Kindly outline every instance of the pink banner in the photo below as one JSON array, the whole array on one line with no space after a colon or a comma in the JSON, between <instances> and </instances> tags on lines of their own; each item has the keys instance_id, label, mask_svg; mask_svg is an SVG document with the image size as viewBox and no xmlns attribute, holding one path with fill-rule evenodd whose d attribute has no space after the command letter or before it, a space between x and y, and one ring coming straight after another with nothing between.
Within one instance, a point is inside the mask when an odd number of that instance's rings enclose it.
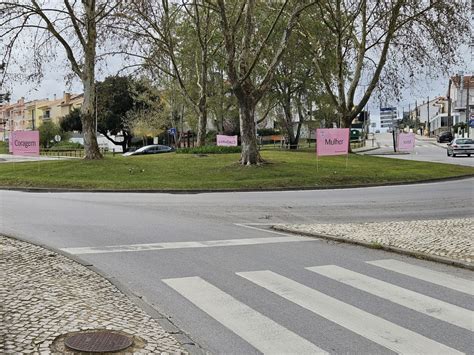
<instances>
[{"instance_id":1,"label":"pink banner","mask_svg":"<svg viewBox=\"0 0 474 355\"><path fill-rule=\"evenodd\" d=\"M397 143L399 152L400 151L413 151L413 150L415 146L415 134L413 133L400 133L398 136L398 141Z\"/></svg>"},{"instance_id":2,"label":"pink banner","mask_svg":"<svg viewBox=\"0 0 474 355\"><path fill-rule=\"evenodd\" d=\"M238 137L237 135L233 136L219 135L216 136L217 140L217 146L237 146L238 144Z\"/></svg>"},{"instance_id":3,"label":"pink banner","mask_svg":"<svg viewBox=\"0 0 474 355\"><path fill-rule=\"evenodd\" d=\"M341 155L348 154L349 140L349 128L341 128L339 129L317 129L316 132L316 152L318 156L335 155Z\"/></svg>"},{"instance_id":4,"label":"pink banner","mask_svg":"<svg viewBox=\"0 0 474 355\"><path fill-rule=\"evenodd\" d=\"M30 155L39 156L39 131L15 131L11 133L10 138L11 152L15 155Z\"/></svg>"}]
</instances>

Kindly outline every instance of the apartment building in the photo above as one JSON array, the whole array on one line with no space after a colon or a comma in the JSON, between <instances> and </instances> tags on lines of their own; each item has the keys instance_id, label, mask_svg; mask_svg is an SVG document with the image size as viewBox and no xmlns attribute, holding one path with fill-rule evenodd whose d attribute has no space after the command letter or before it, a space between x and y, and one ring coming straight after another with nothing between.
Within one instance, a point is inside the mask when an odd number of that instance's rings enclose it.
<instances>
[{"instance_id":1,"label":"apartment building","mask_svg":"<svg viewBox=\"0 0 474 355\"><path fill-rule=\"evenodd\" d=\"M73 94L65 92L62 98L58 99L54 96L53 100L45 99L34 100L26 102L24 97L14 103L10 103L0 106L0 125L4 135L0 135L0 139L5 139L11 131L26 130L36 129L45 122L52 122L58 124L62 118L71 112L75 108L80 108L83 102L83 94Z\"/></svg>"}]
</instances>

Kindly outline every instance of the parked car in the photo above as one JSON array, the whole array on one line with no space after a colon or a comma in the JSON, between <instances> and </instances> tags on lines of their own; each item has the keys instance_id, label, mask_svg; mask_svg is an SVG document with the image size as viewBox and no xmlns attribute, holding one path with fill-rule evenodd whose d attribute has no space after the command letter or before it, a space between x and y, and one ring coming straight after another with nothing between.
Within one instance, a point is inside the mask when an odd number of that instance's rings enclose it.
<instances>
[{"instance_id":1,"label":"parked car","mask_svg":"<svg viewBox=\"0 0 474 355\"><path fill-rule=\"evenodd\" d=\"M455 157L457 155L462 154L466 154L469 158L473 153L474 155L474 141L473 139L465 138L456 138L450 143L448 143L447 150L447 155Z\"/></svg>"},{"instance_id":2,"label":"parked car","mask_svg":"<svg viewBox=\"0 0 474 355\"><path fill-rule=\"evenodd\" d=\"M380 133L380 130L375 130L375 133Z\"/></svg>"},{"instance_id":3,"label":"parked car","mask_svg":"<svg viewBox=\"0 0 474 355\"><path fill-rule=\"evenodd\" d=\"M138 155L153 154L166 153L174 151L174 148L164 145L147 145L149 146L144 146L134 151L127 152L122 155L124 156Z\"/></svg>"},{"instance_id":4,"label":"parked car","mask_svg":"<svg viewBox=\"0 0 474 355\"><path fill-rule=\"evenodd\" d=\"M447 132L442 132L437 138L437 142L440 143L447 142L451 142L453 139L454 138L452 133L449 131L445 131Z\"/></svg>"}]
</instances>

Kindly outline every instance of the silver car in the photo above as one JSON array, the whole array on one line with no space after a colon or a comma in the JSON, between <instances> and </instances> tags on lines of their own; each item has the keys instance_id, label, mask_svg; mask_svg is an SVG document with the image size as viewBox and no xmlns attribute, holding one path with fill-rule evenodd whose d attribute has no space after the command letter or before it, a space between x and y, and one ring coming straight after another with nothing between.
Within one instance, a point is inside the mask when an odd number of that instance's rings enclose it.
<instances>
[{"instance_id":1,"label":"silver car","mask_svg":"<svg viewBox=\"0 0 474 355\"><path fill-rule=\"evenodd\" d=\"M474 155L474 140L469 138L454 138L447 146L447 155L450 156L455 157L456 155L463 154L467 155L469 158L473 153Z\"/></svg>"}]
</instances>

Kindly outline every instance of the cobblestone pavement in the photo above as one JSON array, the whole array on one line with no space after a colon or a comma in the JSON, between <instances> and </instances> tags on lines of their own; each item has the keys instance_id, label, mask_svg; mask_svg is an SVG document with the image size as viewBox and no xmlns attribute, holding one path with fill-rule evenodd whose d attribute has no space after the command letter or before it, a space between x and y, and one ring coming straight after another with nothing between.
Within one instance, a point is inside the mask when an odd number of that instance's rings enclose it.
<instances>
[{"instance_id":1,"label":"cobblestone pavement","mask_svg":"<svg viewBox=\"0 0 474 355\"><path fill-rule=\"evenodd\" d=\"M0 236L1 270L2 284L0 290L0 297L2 304L0 311L1 320L0 335L0 354L37 354L72 353L64 350L58 351L57 342L65 333L99 329L116 330L133 336L134 344L129 353L141 354L184 353L182 346L153 319L108 281L94 272L74 261L63 256L37 246Z\"/></svg>"},{"instance_id":2,"label":"cobblestone pavement","mask_svg":"<svg viewBox=\"0 0 474 355\"><path fill-rule=\"evenodd\" d=\"M275 229L297 233L312 234L316 236L323 235L344 239L371 243L376 247L380 245L395 247L424 254L438 256L472 264L474 260L474 239L472 233L474 229L474 218L464 218L462 219L433 220L361 223L339 224L311 224L299 225L283 224L274 226Z\"/></svg>"}]
</instances>

